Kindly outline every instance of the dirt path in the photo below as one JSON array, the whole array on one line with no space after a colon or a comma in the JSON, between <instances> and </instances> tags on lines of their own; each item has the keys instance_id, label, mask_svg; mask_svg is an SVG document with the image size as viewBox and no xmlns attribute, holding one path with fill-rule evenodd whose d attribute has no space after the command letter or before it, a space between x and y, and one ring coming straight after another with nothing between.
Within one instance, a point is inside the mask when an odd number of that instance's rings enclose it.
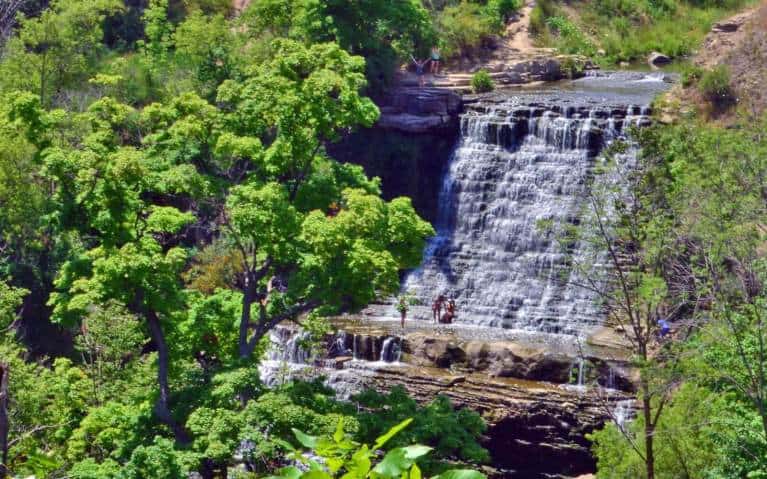
<instances>
[{"instance_id":1,"label":"dirt path","mask_svg":"<svg viewBox=\"0 0 767 479\"><path fill-rule=\"evenodd\" d=\"M459 90L467 90L474 73L481 69L487 70L494 79L500 79L506 76L505 72L516 64L555 55L554 49L536 47L530 32L530 19L532 11L535 6L535 0L528 0L526 4L517 12L507 25L504 35L498 39L497 47L483 57L469 61L465 60L448 64L442 71L442 75L426 75L426 85L431 86ZM400 83L412 86L417 85L417 78L412 72L400 71L398 75Z\"/></svg>"},{"instance_id":2,"label":"dirt path","mask_svg":"<svg viewBox=\"0 0 767 479\"><path fill-rule=\"evenodd\" d=\"M532 11L534 7L534 2L528 2L519 12L518 21L509 23L506 30L505 40L499 49L501 55L507 58L521 55L526 56L538 54L541 49L536 48L533 43L530 33L530 19Z\"/></svg>"}]
</instances>

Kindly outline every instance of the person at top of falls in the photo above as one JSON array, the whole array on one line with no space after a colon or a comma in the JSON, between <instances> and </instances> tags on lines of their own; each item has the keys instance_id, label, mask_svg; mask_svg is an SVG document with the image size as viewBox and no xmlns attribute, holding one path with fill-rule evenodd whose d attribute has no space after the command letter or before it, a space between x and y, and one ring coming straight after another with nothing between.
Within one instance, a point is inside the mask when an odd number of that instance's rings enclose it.
<instances>
[{"instance_id":1,"label":"person at top of falls","mask_svg":"<svg viewBox=\"0 0 767 479\"><path fill-rule=\"evenodd\" d=\"M439 73L441 58L439 47L435 45L431 48L430 59L431 60L430 71L433 75L439 75Z\"/></svg>"},{"instance_id":2,"label":"person at top of falls","mask_svg":"<svg viewBox=\"0 0 767 479\"><path fill-rule=\"evenodd\" d=\"M419 87L423 87L425 82L424 75L424 68L431 59L428 58L420 61L411 55L411 58L416 68L416 74L418 78L419 83Z\"/></svg>"}]
</instances>

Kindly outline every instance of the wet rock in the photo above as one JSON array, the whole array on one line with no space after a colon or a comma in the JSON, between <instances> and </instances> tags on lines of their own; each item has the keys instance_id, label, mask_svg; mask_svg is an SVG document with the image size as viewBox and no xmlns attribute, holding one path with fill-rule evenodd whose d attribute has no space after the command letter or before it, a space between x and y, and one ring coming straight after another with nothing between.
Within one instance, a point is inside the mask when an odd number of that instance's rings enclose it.
<instances>
[{"instance_id":1,"label":"wet rock","mask_svg":"<svg viewBox=\"0 0 767 479\"><path fill-rule=\"evenodd\" d=\"M648 63L653 66L662 66L671 63L671 58L668 56L658 52L652 52L648 58Z\"/></svg>"},{"instance_id":2,"label":"wet rock","mask_svg":"<svg viewBox=\"0 0 767 479\"><path fill-rule=\"evenodd\" d=\"M353 357L349 356L344 356L340 357L337 357L333 359L333 367L336 369L342 369L346 363L353 360Z\"/></svg>"}]
</instances>

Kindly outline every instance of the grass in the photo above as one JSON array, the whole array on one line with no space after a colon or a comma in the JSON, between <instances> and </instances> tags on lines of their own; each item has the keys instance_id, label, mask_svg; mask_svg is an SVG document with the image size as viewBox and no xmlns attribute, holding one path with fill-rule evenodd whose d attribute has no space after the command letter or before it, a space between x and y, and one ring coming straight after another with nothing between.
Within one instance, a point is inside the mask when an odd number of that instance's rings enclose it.
<instances>
[{"instance_id":1,"label":"grass","mask_svg":"<svg viewBox=\"0 0 767 479\"><path fill-rule=\"evenodd\" d=\"M544 0L538 3L530 20L535 20L534 30L541 31L540 41L564 52L591 55L599 51L598 61L606 65L622 62L643 61L654 50L676 58L690 55L709 30L714 22L726 16L745 4L739 0L726 0L713 6L713 1L702 5L678 0L588 0L572 3L566 10L551 0Z\"/></svg>"}]
</instances>

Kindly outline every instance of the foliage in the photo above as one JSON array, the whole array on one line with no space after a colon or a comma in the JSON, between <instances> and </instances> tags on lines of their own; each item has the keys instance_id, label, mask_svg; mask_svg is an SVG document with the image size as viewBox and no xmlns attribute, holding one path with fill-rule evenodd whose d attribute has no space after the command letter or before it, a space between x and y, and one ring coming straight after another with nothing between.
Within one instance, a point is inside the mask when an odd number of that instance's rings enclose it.
<instances>
[{"instance_id":1,"label":"foliage","mask_svg":"<svg viewBox=\"0 0 767 479\"><path fill-rule=\"evenodd\" d=\"M720 65L708 71L703 72L700 78L698 85L699 89L706 99L716 105L722 105L731 102L733 98L733 93L730 84L730 74L728 68L724 65Z\"/></svg>"},{"instance_id":2,"label":"foliage","mask_svg":"<svg viewBox=\"0 0 767 479\"><path fill-rule=\"evenodd\" d=\"M564 53L578 53L589 56L592 56L597 52L593 44L576 25L565 17L559 16L554 16L546 19L547 26L558 35L559 39L557 43L558 49Z\"/></svg>"},{"instance_id":3,"label":"foliage","mask_svg":"<svg viewBox=\"0 0 767 479\"><path fill-rule=\"evenodd\" d=\"M369 441L405 419L410 417L414 418L412 425L396 436L391 443L399 446L415 443L426 444L434 448L434 455L426 459L422 465L427 473L437 472L443 467L437 460L452 458L479 464L489 461L489 454L478 442L486 427L485 423L477 413L466 409L455 410L448 397L440 396L424 407L419 406L406 392L403 387L394 387L387 395L372 390L368 390L354 397L355 401L371 412L359 415L360 429L359 438L363 441Z\"/></svg>"},{"instance_id":4,"label":"foliage","mask_svg":"<svg viewBox=\"0 0 767 479\"><path fill-rule=\"evenodd\" d=\"M351 4L340 0L254 0L243 15L243 20L254 33L262 37L282 36L306 42L323 42L334 41L354 55L363 55L367 60L366 73L374 90L389 82L395 65L416 51L424 54L435 41L434 31L428 13L419 0L406 0L395 2L376 0Z\"/></svg>"},{"instance_id":5,"label":"foliage","mask_svg":"<svg viewBox=\"0 0 767 479\"><path fill-rule=\"evenodd\" d=\"M744 4L739 0L730 1L692 2L676 0L593 0L579 4L576 15L565 16L565 12L549 0L536 3L531 16L531 32L538 36L540 42L558 48L561 52L592 55L602 50L599 61L608 65L624 61L645 61L651 52L658 51L675 58L690 54L708 32L712 23Z\"/></svg>"},{"instance_id":6,"label":"foliage","mask_svg":"<svg viewBox=\"0 0 767 479\"><path fill-rule=\"evenodd\" d=\"M15 475L90 477L181 477L192 471L220 474L245 440L255 445L247 455L260 472L277 468L285 449L275 431L289 437L292 426L324 434L343 416L351 434L357 431L354 411L324 391L296 386L265 393L255 361L264 351L266 334L279 323L310 314L303 324L317 332L327 325L322 314L354 310L399 288L399 271L417 265L426 238L434 233L406 198L381 199L380 180L368 178L360 166L339 163L327 155L325 145L377 120L378 108L361 93L376 63L390 65L416 48L427 49L434 43L430 17L419 1L362 3L351 9L347 2L255 2L241 19L226 18L230 2L153 0L142 6L110 0L60 0L45 8L28 10L4 48L0 66L0 204L0 329L23 332L30 350L6 334L0 344L0 356L9 363L10 470ZM301 12L284 18L286 29L275 35L277 18L258 15L261 10ZM55 349L55 357L35 356Z\"/></svg>"},{"instance_id":7,"label":"foliage","mask_svg":"<svg viewBox=\"0 0 767 479\"><path fill-rule=\"evenodd\" d=\"M66 102L63 89L80 84L86 80L106 51L102 43L103 33L102 26L106 17L120 10L121 3L116 0L60 0L54 2L37 17L20 18L18 35L11 38L5 48L5 57L0 67L0 87L6 92L16 89L24 89L36 92L44 105L51 104L54 95L57 102Z\"/></svg>"},{"instance_id":8,"label":"foliage","mask_svg":"<svg viewBox=\"0 0 767 479\"><path fill-rule=\"evenodd\" d=\"M499 25L496 19L482 14L482 7L476 3L462 2L456 5L447 7L438 15L437 24L444 47L446 56L472 56L489 36L498 31Z\"/></svg>"},{"instance_id":9,"label":"foliage","mask_svg":"<svg viewBox=\"0 0 767 479\"><path fill-rule=\"evenodd\" d=\"M489 73L485 70L480 70L472 76L471 82L472 90L476 93L483 93L492 91L495 88L494 83Z\"/></svg>"},{"instance_id":10,"label":"foliage","mask_svg":"<svg viewBox=\"0 0 767 479\"><path fill-rule=\"evenodd\" d=\"M672 477L706 471L716 477L760 477L766 469L764 464L767 424L763 399L766 393L759 378L763 373L765 328L763 323L765 271L763 256L764 232L760 226L766 217L761 179L767 170L763 130L766 119L751 119L736 129L724 129L689 121L673 127L651 128L638 133L643 150L641 165L644 176L641 186L649 220L640 244L643 257L661 257L666 264L677 264L664 283L643 282L644 297L666 297L665 301L674 301L684 316L678 319L694 326L687 328L688 341L664 345L655 358L661 369L647 370L649 380L667 375L670 368L683 373L672 382L674 392L658 423L654 439L656 454L655 469L659 476ZM612 471L634 476L638 462L645 458L641 440L636 448L617 443L617 430L597 432L595 452L600 463L600 476L611 477ZM629 440L648 423L641 415L623 437Z\"/></svg>"},{"instance_id":11,"label":"foliage","mask_svg":"<svg viewBox=\"0 0 767 479\"><path fill-rule=\"evenodd\" d=\"M320 437L310 436L296 429L293 431L298 442L318 456L327 467L324 467L318 462L299 452L294 453L293 457L298 461L306 464L310 469L303 473L296 467L283 468L278 477L287 478L331 478L335 477L358 478L394 478L407 477L415 479L422 477L421 471L416 462L431 451L431 448L420 445L410 445L389 450L377 464L373 464L377 451L387 444L395 436L409 425L412 419L406 419L379 436L372 445L360 444L354 441L344 433L343 421L338 422L335 432L331 435ZM478 472L467 470L452 470L435 477L439 479L482 479L486 476Z\"/></svg>"},{"instance_id":12,"label":"foliage","mask_svg":"<svg viewBox=\"0 0 767 479\"><path fill-rule=\"evenodd\" d=\"M680 82L682 86L686 88L691 86L697 83L700 79L703 73L703 69L695 65L685 65L680 74Z\"/></svg>"},{"instance_id":13,"label":"foliage","mask_svg":"<svg viewBox=\"0 0 767 479\"><path fill-rule=\"evenodd\" d=\"M704 479L710 477L713 471L726 467L730 461L727 451L719 446L724 441L733 441L736 431L730 427L735 419L726 400L712 392L687 383L680 390L676 391L655 431L656 477L684 477ZM640 437L645 423L641 415L634 420L621 426L628 429L629 435L623 435L613 423L591 435L594 453L598 460L598 478L629 477L645 477L644 464L634 447L639 447L638 453L643 453L641 442L631 443L628 438Z\"/></svg>"}]
</instances>

